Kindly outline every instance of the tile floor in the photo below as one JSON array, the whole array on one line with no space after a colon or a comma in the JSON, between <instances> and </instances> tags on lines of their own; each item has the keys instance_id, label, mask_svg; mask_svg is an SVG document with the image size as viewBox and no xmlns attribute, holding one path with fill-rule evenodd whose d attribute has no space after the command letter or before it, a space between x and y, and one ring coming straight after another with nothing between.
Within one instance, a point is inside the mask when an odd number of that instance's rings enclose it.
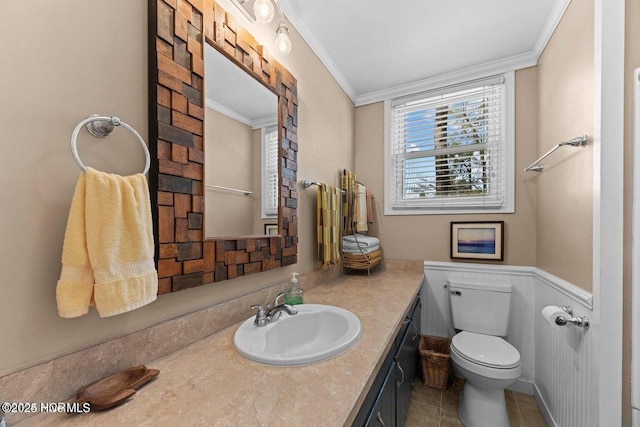
<instances>
[{"instance_id":1,"label":"tile floor","mask_svg":"<svg viewBox=\"0 0 640 427\"><path fill-rule=\"evenodd\" d=\"M465 427L457 416L457 406L459 395L463 385L463 379L454 378L454 384L444 391L426 387L420 379L416 378L411 396L405 427ZM513 427L547 427L544 419L538 408L533 396L507 390L505 395L509 417Z\"/></svg>"}]
</instances>

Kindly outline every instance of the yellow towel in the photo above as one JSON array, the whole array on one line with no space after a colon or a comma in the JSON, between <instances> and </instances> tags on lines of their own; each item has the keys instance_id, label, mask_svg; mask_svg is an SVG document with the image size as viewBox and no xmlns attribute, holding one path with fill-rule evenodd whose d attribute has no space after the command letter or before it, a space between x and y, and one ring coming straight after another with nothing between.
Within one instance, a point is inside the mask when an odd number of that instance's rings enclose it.
<instances>
[{"instance_id":1,"label":"yellow towel","mask_svg":"<svg viewBox=\"0 0 640 427\"><path fill-rule=\"evenodd\" d=\"M79 177L72 201L64 239L61 276L57 284L56 295L59 315L64 318L78 317L88 313L89 305L95 305L100 317L106 317L116 315L138 308L155 300L157 296L157 275L154 262L154 245L148 185L144 174L138 174L126 177L100 172L88 167L86 172Z\"/></svg>"}]
</instances>

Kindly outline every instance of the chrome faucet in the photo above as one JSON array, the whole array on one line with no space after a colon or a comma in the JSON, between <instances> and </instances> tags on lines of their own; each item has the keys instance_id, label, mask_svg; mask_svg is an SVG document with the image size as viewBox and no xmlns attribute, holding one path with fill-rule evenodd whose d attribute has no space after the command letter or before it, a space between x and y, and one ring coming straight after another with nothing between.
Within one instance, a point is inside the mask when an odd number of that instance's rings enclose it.
<instances>
[{"instance_id":1,"label":"chrome faucet","mask_svg":"<svg viewBox=\"0 0 640 427\"><path fill-rule=\"evenodd\" d=\"M280 292L275 299L273 308L270 308L269 303L266 307L266 311L261 304L252 305L250 309L258 309L258 312L254 321L254 325L258 327L266 326L268 324L277 320L281 317L283 311L287 312L290 315L294 315L298 313L297 308L283 302L279 302L280 298L284 298L284 292Z\"/></svg>"}]
</instances>

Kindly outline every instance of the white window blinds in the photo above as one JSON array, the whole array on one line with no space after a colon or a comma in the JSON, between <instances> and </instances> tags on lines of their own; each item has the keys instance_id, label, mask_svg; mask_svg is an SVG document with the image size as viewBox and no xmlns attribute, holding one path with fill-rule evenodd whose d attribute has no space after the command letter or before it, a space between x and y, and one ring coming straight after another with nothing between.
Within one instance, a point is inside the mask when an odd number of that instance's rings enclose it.
<instances>
[{"instance_id":1,"label":"white window blinds","mask_svg":"<svg viewBox=\"0 0 640 427\"><path fill-rule=\"evenodd\" d=\"M278 175L279 149L277 126L270 126L262 129L262 215L264 218L277 216L278 212L278 189L279 184Z\"/></svg>"},{"instance_id":2,"label":"white window blinds","mask_svg":"<svg viewBox=\"0 0 640 427\"><path fill-rule=\"evenodd\" d=\"M387 169L392 184L387 186L392 209L467 209L500 208L505 202L506 181L505 166L505 94L503 77L492 78L391 100L389 118L389 151L391 167Z\"/></svg>"}]
</instances>

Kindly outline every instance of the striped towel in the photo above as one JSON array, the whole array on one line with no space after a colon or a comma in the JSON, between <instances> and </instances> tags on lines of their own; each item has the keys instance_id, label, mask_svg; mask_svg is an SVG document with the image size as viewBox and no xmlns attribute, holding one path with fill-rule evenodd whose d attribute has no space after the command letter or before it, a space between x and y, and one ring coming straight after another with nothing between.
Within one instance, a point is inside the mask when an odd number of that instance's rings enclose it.
<instances>
[{"instance_id":1,"label":"striped towel","mask_svg":"<svg viewBox=\"0 0 640 427\"><path fill-rule=\"evenodd\" d=\"M354 212L355 208L354 201L354 196L356 192L356 187L357 183L355 175L351 172L347 170L343 170L342 181L343 196L342 203L342 230L344 234L352 234L356 231L354 227Z\"/></svg>"},{"instance_id":2,"label":"striped towel","mask_svg":"<svg viewBox=\"0 0 640 427\"><path fill-rule=\"evenodd\" d=\"M324 184L320 184L317 196L317 233L319 258L322 263L323 268L327 268L332 265L337 265L341 263L341 257L339 251L339 234L340 220L338 211L340 200L340 190L332 186Z\"/></svg>"}]
</instances>

